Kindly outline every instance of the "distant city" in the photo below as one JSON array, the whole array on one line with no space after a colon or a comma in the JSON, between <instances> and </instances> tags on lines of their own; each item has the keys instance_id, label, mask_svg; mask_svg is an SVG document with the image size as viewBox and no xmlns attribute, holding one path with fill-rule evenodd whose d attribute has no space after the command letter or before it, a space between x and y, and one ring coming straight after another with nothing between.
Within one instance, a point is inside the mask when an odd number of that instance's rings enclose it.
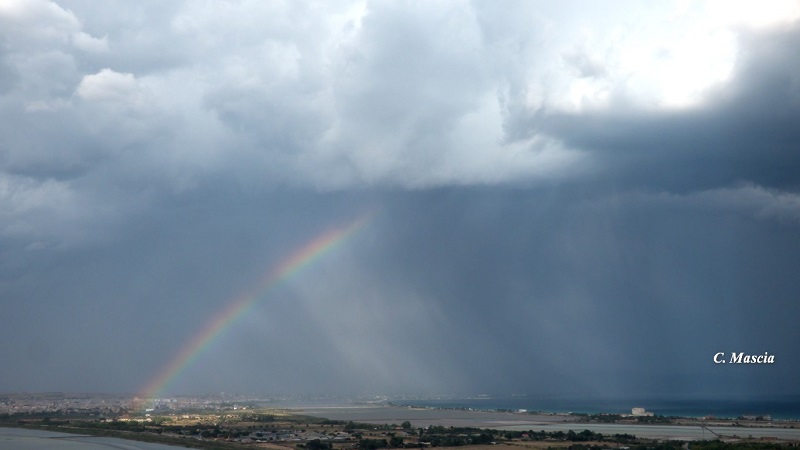
<instances>
[{"instance_id":1,"label":"distant city","mask_svg":"<svg viewBox=\"0 0 800 450\"><path fill-rule=\"evenodd\" d=\"M160 413L191 410L206 411L234 410L251 408L255 405L262 407L277 407L293 405L338 403L365 404L386 403L390 397L381 395L370 395L344 398L331 396L271 395L218 394L212 395L189 395L148 398L141 398L135 395L48 392L50 393L14 393L0 394L0 414L41 414L64 415L84 415L92 417L117 416L137 413Z\"/></svg>"}]
</instances>

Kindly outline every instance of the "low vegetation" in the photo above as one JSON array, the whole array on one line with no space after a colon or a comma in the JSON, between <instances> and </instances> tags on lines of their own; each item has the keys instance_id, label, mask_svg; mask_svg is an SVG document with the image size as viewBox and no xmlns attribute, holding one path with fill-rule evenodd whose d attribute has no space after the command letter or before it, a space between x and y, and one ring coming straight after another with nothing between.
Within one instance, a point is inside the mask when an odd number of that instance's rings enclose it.
<instances>
[{"instance_id":1,"label":"low vegetation","mask_svg":"<svg viewBox=\"0 0 800 450\"><path fill-rule=\"evenodd\" d=\"M191 413L146 417L125 416L108 418L62 415L55 417L39 414L0 414L0 426L20 427L105 436L178 445L191 448L220 449L264 448L294 450L365 450L442 447L472 447L478 449L489 446L503 447L518 450L545 448L603 449L612 448L649 449L679 449L688 447L686 442L643 439L628 434L606 435L588 430L547 432L543 431L510 431L478 428L433 426L415 429L410 422L380 425L332 420L282 413L266 410L241 412L232 410L210 413ZM740 448L757 450L784 448L782 443L744 441L725 443L718 441L691 442L691 449L710 450ZM597 416L596 421L614 418Z\"/></svg>"}]
</instances>

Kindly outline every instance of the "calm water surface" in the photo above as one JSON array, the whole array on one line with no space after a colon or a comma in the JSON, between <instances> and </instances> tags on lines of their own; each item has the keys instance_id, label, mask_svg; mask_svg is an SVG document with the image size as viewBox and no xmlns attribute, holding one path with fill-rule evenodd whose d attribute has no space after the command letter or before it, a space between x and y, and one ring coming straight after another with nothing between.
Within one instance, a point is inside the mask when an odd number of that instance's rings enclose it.
<instances>
[{"instance_id":1,"label":"calm water surface","mask_svg":"<svg viewBox=\"0 0 800 450\"><path fill-rule=\"evenodd\" d=\"M100 437L36 430L8 428L0 427L0 450L113 450L172 450L188 448L161 444L132 441L116 438Z\"/></svg>"},{"instance_id":2,"label":"calm water surface","mask_svg":"<svg viewBox=\"0 0 800 450\"><path fill-rule=\"evenodd\" d=\"M298 413L338 420L351 420L358 422L379 424L390 423L399 424L408 419L414 427L424 427L434 425L461 427L473 427L525 431L530 430L551 432L572 430L578 432L586 429L607 435L620 434L630 434L640 437L649 438L691 440L716 439L715 435L699 426L611 424L587 424L574 422L578 418L562 416L512 413L495 411L472 411L456 409L424 409L404 407L369 406L308 406L294 409ZM731 427L711 425L707 428L724 437L771 437L781 439L800 441L800 428L762 427Z\"/></svg>"},{"instance_id":3,"label":"calm water surface","mask_svg":"<svg viewBox=\"0 0 800 450\"><path fill-rule=\"evenodd\" d=\"M525 409L529 411L554 412L599 413L623 413L630 414L633 407L641 407L658 415L667 416L694 417L714 416L720 418L735 418L745 415L768 415L775 419L800 419L800 396L765 397L746 399L657 398L602 399L579 397L522 396L509 398L494 398L488 397L411 400L394 400L392 403L439 408L465 408L503 410L514 410Z\"/></svg>"}]
</instances>

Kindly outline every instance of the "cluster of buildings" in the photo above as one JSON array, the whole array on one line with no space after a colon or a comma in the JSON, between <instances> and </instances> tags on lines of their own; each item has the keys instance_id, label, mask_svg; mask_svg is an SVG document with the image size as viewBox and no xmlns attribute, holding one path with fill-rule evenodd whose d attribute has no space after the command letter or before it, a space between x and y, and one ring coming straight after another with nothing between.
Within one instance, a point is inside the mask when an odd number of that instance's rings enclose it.
<instances>
[{"instance_id":1,"label":"cluster of buildings","mask_svg":"<svg viewBox=\"0 0 800 450\"><path fill-rule=\"evenodd\" d=\"M330 434L326 434L308 431L304 432L293 432L289 430L279 430L273 431L259 430L250 433L248 436L238 439L243 443L262 442L307 442L318 439L323 442L345 442L351 438L351 434L341 431Z\"/></svg>"},{"instance_id":2,"label":"cluster of buildings","mask_svg":"<svg viewBox=\"0 0 800 450\"><path fill-rule=\"evenodd\" d=\"M646 411L645 408L637 407L633 407L631 415L637 417L651 417L655 415L653 414L655 413Z\"/></svg>"},{"instance_id":3,"label":"cluster of buildings","mask_svg":"<svg viewBox=\"0 0 800 450\"><path fill-rule=\"evenodd\" d=\"M44 393L40 394L10 394L0 395L0 414L21 414L78 415L96 416L117 415L126 411L130 406L131 399L123 396L111 396L54 393Z\"/></svg>"},{"instance_id":4,"label":"cluster of buildings","mask_svg":"<svg viewBox=\"0 0 800 450\"><path fill-rule=\"evenodd\" d=\"M0 414L28 414L32 415L43 414L56 416L61 415L79 415L105 417L113 417L134 412L161 413L185 410L206 411L218 411L230 409L246 409L246 406L241 406L225 398L193 397L142 399L134 396L98 394L32 393L21 393L17 394L0 394Z\"/></svg>"}]
</instances>

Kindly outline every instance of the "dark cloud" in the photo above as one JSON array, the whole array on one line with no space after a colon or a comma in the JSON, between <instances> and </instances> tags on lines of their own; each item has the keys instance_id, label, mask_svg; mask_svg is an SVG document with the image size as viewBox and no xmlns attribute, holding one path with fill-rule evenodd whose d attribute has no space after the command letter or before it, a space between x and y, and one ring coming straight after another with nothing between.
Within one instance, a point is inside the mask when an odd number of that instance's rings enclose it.
<instances>
[{"instance_id":1,"label":"dark cloud","mask_svg":"<svg viewBox=\"0 0 800 450\"><path fill-rule=\"evenodd\" d=\"M628 107L615 111L601 111L566 115L539 113L532 122L537 129L557 137L571 147L584 149L596 163L599 178L615 188L626 189L630 187L676 191L702 190L742 182L751 182L770 187L797 189L800 170L800 156L796 144L800 139L797 124L800 120L800 94L797 74L800 69L800 60L792 49L800 39L800 25L796 24L781 29L748 33L741 36L742 51L729 82L707 93L705 102L698 107L668 111L651 111Z\"/></svg>"}]
</instances>

